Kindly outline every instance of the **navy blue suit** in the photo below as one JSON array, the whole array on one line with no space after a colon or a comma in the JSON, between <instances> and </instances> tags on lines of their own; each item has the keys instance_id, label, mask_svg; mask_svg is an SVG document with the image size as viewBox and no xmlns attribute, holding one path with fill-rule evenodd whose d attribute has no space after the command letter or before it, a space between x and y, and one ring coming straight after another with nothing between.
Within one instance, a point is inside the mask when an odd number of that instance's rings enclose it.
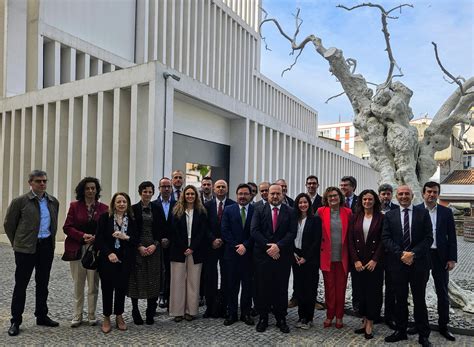
<instances>
[{"instance_id":1,"label":"navy blue suit","mask_svg":"<svg viewBox=\"0 0 474 347\"><path fill-rule=\"evenodd\" d=\"M395 295L393 287L393 281L391 277L391 273L387 266L387 262L383 262L384 270L385 291L384 302L384 318L386 323L393 322L395 321L395 308L396 302ZM395 209L399 209L399 205L391 202L388 211L382 212L384 213ZM387 252L386 248L385 250L386 254Z\"/></svg>"},{"instance_id":2,"label":"navy blue suit","mask_svg":"<svg viewBox=\"0 0 474 347\"><path fill-rule=\"evenodd\" d=\"M408 266L401 261L401 257L404 249L403 244L403 228L401 220L400 210L396 209L389 211L385 214L382 236L382 240L387 252L387 268L391 273L397 304L395 308L395 313L397 329L403 333L406 332L408 321L408 304L407 302L409 285L413 295L415 324L420 337L428 337L430 333L425 297L426 297L426 285L429 277L430 261L430 248L433 241L433 237L431 220L427 210L418 206L413 206L411 229L411 240L409 250L414 253L414 261L412 265ZM400 205L400 209L405 209Z\"/></svg>"},{"instance_id":3,"label":"navy blue suit","mask_svg":"<svg viewBox=\"0 0 474 347\"><path fill-rule=\"evenodd\" d=\"M281 204L275 232L273 231L272 220L272 210L273 206L266 204L263 208L255 209L251 225L251 235L255 242L254 247L253 255L255 267L255 278L257 285L257 296L256 305L261 319L268 319L268 314L273 306L273 312L277 320L284 319L287 314L288 284L293 254L293 242L296 236L297 226L296 216L293 209L285 204ZM280 258L275 260L266 253L269 247L267 243L276 243L280 250Z\"/></svg>"},{"instance_id":4,"label":"navy blue suit","mask_svg":"<svg viewBox=\"0 0 474 347\"><path fill-rule=\"evenodd\" d=\"M204 262L203 267L204 290L206 299L207 312L211 313L215 311L213 307L218 293L218 270L217 265L219 261L221 277L221 291L225 298L226 287L225 276L225 270L223 262L224 246L216 249L212 249L212 242L218 238L222 238L221 231L221 225L218 218L217 209L218 203L216 197L204 205L206 209L209 223L207 244L207 256ZM229 206L236 203L235 201L227 198L223 205L224 211ZM215 312L214 316L222 315L225 313L219 314Z\"/></svg>"},{"instance_id":5,"label":"navy blue suit","mask_svg":"<svg viewBox=\"0 0 474 347\"><path fill-rule=\"evenodd\" d=\"M440 330L446 329L449 322L449 297L448 292L449 272L446 268L447 261L457 261L457 243L454 218L451 209L438 204L436 208L436 221L435 232L436 248L431 248L430 253L432 275L434 280L437 296L438 308L438 322ZM419 207L425 207L424 204L420 204Z\"/></svg>"},{"instance_id":6,"label":"navy blue suit","mask_svg":"<svg viewBox=\"0 0 474 347\"><path fill-rule=\"evenodd\" d=\"M253 241L250 234L250 226L254 211L254 206L249 203L246 218L245 225L242 224L241 211L241 206L238 204L234 204L227 207L224 212L222 219L221 228L222 237L224 241L224 260L226 272L227 292L227 306L229 317L237 317L238 300L238 296L240 285L242 285L241 299L240 304L242 316L250 314L252 293L252 285L251 281L252 275L252 251ZM236 245L243 244L246 249L245 254L241 256L236 251Z\"/></svg>"}]
</instances>

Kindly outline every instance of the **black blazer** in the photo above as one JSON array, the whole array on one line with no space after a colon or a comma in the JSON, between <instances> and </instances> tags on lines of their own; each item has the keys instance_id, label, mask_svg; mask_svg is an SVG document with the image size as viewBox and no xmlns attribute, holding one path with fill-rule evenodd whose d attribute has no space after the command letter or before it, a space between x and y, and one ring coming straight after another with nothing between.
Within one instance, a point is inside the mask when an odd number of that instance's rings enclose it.
<instances>
[{"instance_id":1,"label":"black blazer","mask_svg":"<svg viewBox=\"0 0 474 347\"><path fill-rule=\"evenodd\" d=\"M161 241L165 232L164 229L165 227L164 214L161 213L157 205L157 204L150 203L149 207L150 206L153 218L153 224L152 228L153 238L156 241ZM137 236L139 241L143 231L143 223L141 201L139 203L132 205L134 216L136 222L137 232Z\"/></svg>"},{"instance_id":2,"label":"black blazer","mask_svg":"<svg viewBox=\"0 0 474 347\"><path fill-rule=\"evenodd\" d=\"M286 198L287 205L293 208L294 206L294 200L288 196L285 196L283 199L284 202Z\"/></svg>"},{"instance_id":3,"label":"black blazer","mask_svg":"<svg viewBox=\"0 0 474 347\"><path fill-rule=\"evenodd\" d=\"M297 225L296 216L292 208L284 204L281 205L278 217L276 233L273 232L272 217L272 209L274 207L267 203L263 208L254 210L254 212L251 223L251 235L254 240L254 259L257 261L267 261L271 259L266 252L268 248L267 243L276 243L280 249L280 253L281 259L286 256L289 260L292 255L293 247L293 243L296 236Z\"/></svg>"},{"instance_id":4,"label":"black blazer","mask_svg":"<svg viewBox=\"0 0 474 347\"><path fill-rule=\"evenodd\" d=\"M191 234L191 243L188 247L188 239L186 216L184 213L182 217L173 216L171 230L169 234L170 246L170 261L179 262L184 263L186 257L184 254L187 248L193 249L193 259L195 264L199 264L203 262L206 254L206 241L207 219L205 212L200 213L196 210L194 210Z\"/></svg>"},{"instance_id":5,"label":"black blazer","mask_svg":"<svg viewBox=\"0 0 474 347\"><path fill-rule=\"evenodd\" d=\"M354 215L356 212L356 207L358 199L358 196L354 194L352 201L352 203L351 207L350 207Z\"/></svg>"},{"instance_id":6,"label":"black blazer","mask_svg":"<svg viewBox=\"0 0 474 347\"><path fill-rule=\"evenodd\" d=\"M251 222L254 211L254 205L249 204L246 218L245 225L242 225L242 221L240 213L240 204L232 204L225 209L222 219L221 227L222 237L224 241L224 258L227 259L239 259L238 258L250 256L250 252L253 245L253 239L251 238L250 231ZM246 253L242 256L238 255L235 250L235 246L242 243L246 249Z\"/></svg>"},{"instance_id":7,"label":"black blazer","mask_svg":"<svg viewBox=\"0 0 474 347\"><path fill-rule=\"evenodd\" d=\"M372 220L366 240L364 241L363 223L364 219L364 213L360 213L354 216L353 217L353 224L351 222L348 236L349 238L349 251L352 263L360 260L365 265L371 260L375 260L379 265L383 259L383 254L384 250L382 242L382 231L384 215L380 212L373 214Z\"/></svg>"},{"instance_id":8,"label":"black blazer","mask_svg":"<svg viewBox=\"0 0 474 347\"><path fill-rule=\"evenodd\" d=\"M415 253L413 266L415 270L430 270L430 265L429 251L433 241L433 237L431 220L427 210L418 206L413 206L413 212L411 228L411 245L410 250ZM404 208L400 206L400 209L396 209L389 211L385 214L383 226L382 239L384 246L387 250L387 268L393 270L401 270L405 266L400 259L403 251L403 229L399 210Z\"/></svg>"},{"instance_id":9,"label":"black blazer","mask_svg":"<svg viewBox=\"0 0 474 347\"><path fill-rule=\"evenodd\" d=\"M217 210L216 198L214 198L210 201L209 201L204 205L207 211L208 221L209 221L208 238L209 243L211 243L218 238L222 238L221 231L221 226L218 221ZM226 198L224 205L224 209L228 206L236 203L233 199Z\"/></svg>"},{"instance_id":10,"label":"black blazer","mask_svg":"<svg viewBox=\"0 0 474 347\"><path fill-rule=\"evenodd\" d=\"M436 236L436 244L437 250L443 264L447 263L447 261L457 261L457 242L454 219L452 211L448 208L437 204ZM417 206L424 208L424 203Z\"/></svg>"},{"instance_id":11,"label":"black blazer","mask_svg":"<svg viewBox=\"0 0 474 347\"><path fill-rule=\"evenodd\" d=\"M312 211L314 215L316 215L317 209L320 207L322 207L322 197L318 194L317 194L311 206Z\"/></svg>"},{"instance_id":12,"label":"black blazer","mask_svg":"<svg viewBox=\"0 0 474 347\"><path fill-rule=\"evenodd\" d=\"M298 255L303 257L306 261L306 263L314 265L319 269L320 261L320 253L322 233L322 227L321 220L319 216L315 215L316 216L309 216L307 217L303 231L301 250L301 254L297 252L295 247L294 249Z\"/></svg>"},{"instance_id":13,"label":"black blazer","mask_svg":"<svg viewBox=\"0 0 474 347\"><path fill-rule=\"evenodd\" d=\"M170 198L170 204L168 216L168 220L166 218L163 206L160 197L157 197L159 198L155 200L151 203L158 207L158 211L160 215L160 220L162 224L161 226L162 230L160 233L161 234L161 238L169 238L169 234L171 230L172 226L173 209L176 203L176 200Z\"/></svg>"},{"instance_id":14,"label":"black blazer","mask_svg":"<svg viewBox=\"0 0 474 347\"><path fill-rule=\"evenodd\" d=\"M127 234L130 238L128 241L120 240L120 251L115 251L115 243L116 239L112 235L114 232L114 218L107 213L101 215L98 221L96 235L95 244L100 253L99 257L104 261L108 261L108 256L112 253L120 252L123 256L117 256L124 266L131 266L135 261L136 250L138 245L138 238L136 222L133 218L129 217L128 221Z\"/></svg>"}]
</instances>

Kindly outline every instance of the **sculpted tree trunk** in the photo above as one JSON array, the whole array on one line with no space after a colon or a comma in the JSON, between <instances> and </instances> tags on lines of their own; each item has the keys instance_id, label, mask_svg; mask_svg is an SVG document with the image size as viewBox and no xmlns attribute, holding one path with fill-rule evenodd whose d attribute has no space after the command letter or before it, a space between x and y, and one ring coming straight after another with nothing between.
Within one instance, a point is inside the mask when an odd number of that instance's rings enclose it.
<instances>
[{"instance_id":1,"label":"sculpted tree trunk","mask_svg":"<svg viewBox=\"0 0 474 347\"><path fill-rule=\"evenodd\" d=\"M424 184L436 171L437 165L434 159L434 153L449 147L453 126L461 122L470 123L469 109L474 103L474 77L464 81L460 78L455 78L445 71L438 59L440 66L459 87L442 106L425 132L423 140L419 142L417 129L409 124L414 115L409 105L413 92L400 81L393 82L393 78L403 76L393 56L390 44L387 19L397 19L390 14L395 10L413 6L405 3L387 11L379 4L365 3L349 8L341 5L337 6L349 11L362 7L376 7L381 13L382 30L384 34L389 62L389 70L385 82L376 86L375 93L362 75L355 73L357 63L355 59L346 59L341 49L324 47L321 38L311 34L297 44L296 40L302 21L299 16L299 9L295 17L296 29L293 37L286 34L276 19L265 17L259 27L268 22L274 23L283 37L290 41L292 53L298 52L293 64L283 72L290 70L307 44L313 44L315 51L326 60L330 67L329 71L336 76L344 91L338 95L346 94L350 101L354 112L354 125L368 147L370 154L369 165L381 174L380 183L388 183L396 187L403 184L409 185L415 194L415 201L421 201L420 185ZM396 68L401 74L393 75Z\"/></svg>"}]
</instances>

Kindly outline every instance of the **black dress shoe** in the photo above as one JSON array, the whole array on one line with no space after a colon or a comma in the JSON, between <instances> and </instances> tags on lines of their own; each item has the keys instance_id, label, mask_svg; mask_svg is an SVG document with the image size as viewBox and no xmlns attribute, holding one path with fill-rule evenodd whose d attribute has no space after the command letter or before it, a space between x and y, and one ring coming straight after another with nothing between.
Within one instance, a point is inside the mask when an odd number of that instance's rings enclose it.
<instances>
[{"instance_id":1,"label":"black dress shoe","mask_svg":"<svg viewBox=\"0 0 474 347\"><path fill-rule=\"evenodd\" d=\"M384 338L385 342L390 342L388 343L401 341L403 340L407 340L408 338L406 333L398 331L396 331L391 335Z\"/></svg>"},{"instance_id":2,"label":"black dress shoe","mask_svg":"<svg viewBox=\"0 0 474 347\"><path fill-rule=\"evenodd\" d=\"M286 322L286 319L282 319L278 321L277 321L276 325L280 330L281 332L285 333L289 333L290 331L290 329Z\"/></svg>"},{"instance_id":3,"label":"black dress shoe","mask_svg":"<svg viewBox=\"0 0 474 347\"><path fill-rule=\"evenodd\" d=\"M143 325L144 323L143 319L139 311L140 310L133 310L132 308L132 315L133 321L135 325Z\"/></svg>"},{"instance_id":4,"label":"black dress shoe","mask_svg":"<svg viewBox=\"0 0 474 347\"><path fill-rule=\"evenodd\" d=\"M456 339L454 335L446 328L439 331L440 334L448 340L451 341L455 341Z\"/></svg>"},{"instance_id":5,"label":"black dress shoe","mask_svg":"<svg viewBox=\"0 0 474 347\"><path fill-rule=\"evenodd\" d=\"M161 308L167 308L168 306L168 300L164 299L165 298L160 298L158 306Z\"/></svg>"},{"instance_id":6,"label":"black dress shoe","mask_svg":"<svg viewBox=\"0 0 474 347\"><path fill-rule=\"evenodd\" d=\"M155 323L154 318L154 316L148 315L146 317L145 323L148 325L153 325Z\"/></svg>"},{"instance_id":7,"label":"black dress shoe","mask_svg":"<svg viewBox=\"0 0 474 347\"><path fill-rule=\"evenodd\" d=\"M224 320L224 324L225 326L229 326L235 323L236 321L237 323L237 316L230 316Z\"/></svg>"},{"instance_id":8,"label":"black dress shoe","mask_svg":"<svg viewBox=\"0 0 474 347\"><path fill-rule=\"evenodd\" d=\"M47 316L43 316L45 317L37 317L36 322L36 324L40 326L55 327L59 326L59 323L53 320Z\"/></svg>"},{"instance_id":9,"label":"black dress shoe","mask_svg":"<svg viewBox=\"0 0 474 347\"><path fill-rule=\"evenodd\" d=\"M261 317L256 327L256 331L259 332L264 332L268 326L268 319L262 318Z\"/></svg>"},{"instance_id":10,"label":"black dress shoe","mask_svg":"<svg viewBox=\"0 0 474 347\"><path fill-rule=\"evenodd\" d=\"M412 327L407 329L407 334L410 335L414 335L418 334L418 331L416 327Z\"/></svg>"},{"instance_id":11,"label":"black dress shoe","mask_svg":"<svg viewBox=\"0 0 474 347\"><path fill-rule=\"evenodd\" d=\"M246 315L242 315L239 319L247 325L253 326L255 323L254 324L254 319L248 314Z\"/></svg>"},{"instance_id":12,"label":"black dress shoe","mask_svg":"<svg viewBox=\"0 0 474 347\"><path fill-rule=\"evenodd\" d=\"M254 317L258 316L258 313L256 309L254 308L252 308L250 312L250 314L253 318Z\"/></svg>"},{"instance_id":13,"label":"black dress shoe","mask_svg":"<svg viewBox=\"0 0 474 347\"><path fill-rule=\"evenodd\" d=\"M418 340L419 344L423 346L424 347L431 347L432 345L428 338L429 337L422 337L420 336Z\"/></svg>"},{"instance_id":14,"label":"black dress shoe","mask_svg":"<svg viewBox=\"0 0 474 347\"><path fill-rule=\"evenodd\" d=\"M11 336L17 336L19 333L19 324L15 323L12 323L10 328L8 330L8 335Z\"/></svg>"},{"instance_id":15,"label":"black dress shoe","mask_svg":"<svg viewBox=\"0 0 474 347\"><path fill-rule=\"evenodd\" d=\"M365 327L362 328L354 330L354 333L357 334L364 334L365 332Z\"/></svg>"},{"instance_id":16,"label":"black dress shoe","mask_svg":"<svg viewBox=\"0 0 474 347\"><path fill-rule=\"evenodd\" d=\"M396 325L395 321L387 319L386 321L385 319L385 323L390 329L395 330L396 330Z\"/></svg>"},{"instance_id":17,"label":"black dress shoe","mask_svg":"<svg viewBox=\"0 0 474 347\"><path fill-rule=\"evenodd\" d=\"M373 333L367 334L369 333L364 332L364 336L366 340L374 339L372 338L374 337Z\"/></svg>"}]
</instances>

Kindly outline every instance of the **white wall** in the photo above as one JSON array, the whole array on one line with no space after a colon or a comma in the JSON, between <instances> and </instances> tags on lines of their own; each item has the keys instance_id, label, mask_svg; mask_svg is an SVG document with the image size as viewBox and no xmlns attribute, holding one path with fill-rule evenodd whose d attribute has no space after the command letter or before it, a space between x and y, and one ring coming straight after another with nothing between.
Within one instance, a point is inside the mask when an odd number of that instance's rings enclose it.
<instances>
[{"instance_id":1,"label":"white wall","mask_svg":"<svg viewBox=\"0 0 474 347\"><path fill-rule=\"evenodd\" d=\"M111 52L130 61L134 61L135 29L135 0L41 0L40 5L40 20L45 23L67 33Z\"/></svg>"}]
</instances>

